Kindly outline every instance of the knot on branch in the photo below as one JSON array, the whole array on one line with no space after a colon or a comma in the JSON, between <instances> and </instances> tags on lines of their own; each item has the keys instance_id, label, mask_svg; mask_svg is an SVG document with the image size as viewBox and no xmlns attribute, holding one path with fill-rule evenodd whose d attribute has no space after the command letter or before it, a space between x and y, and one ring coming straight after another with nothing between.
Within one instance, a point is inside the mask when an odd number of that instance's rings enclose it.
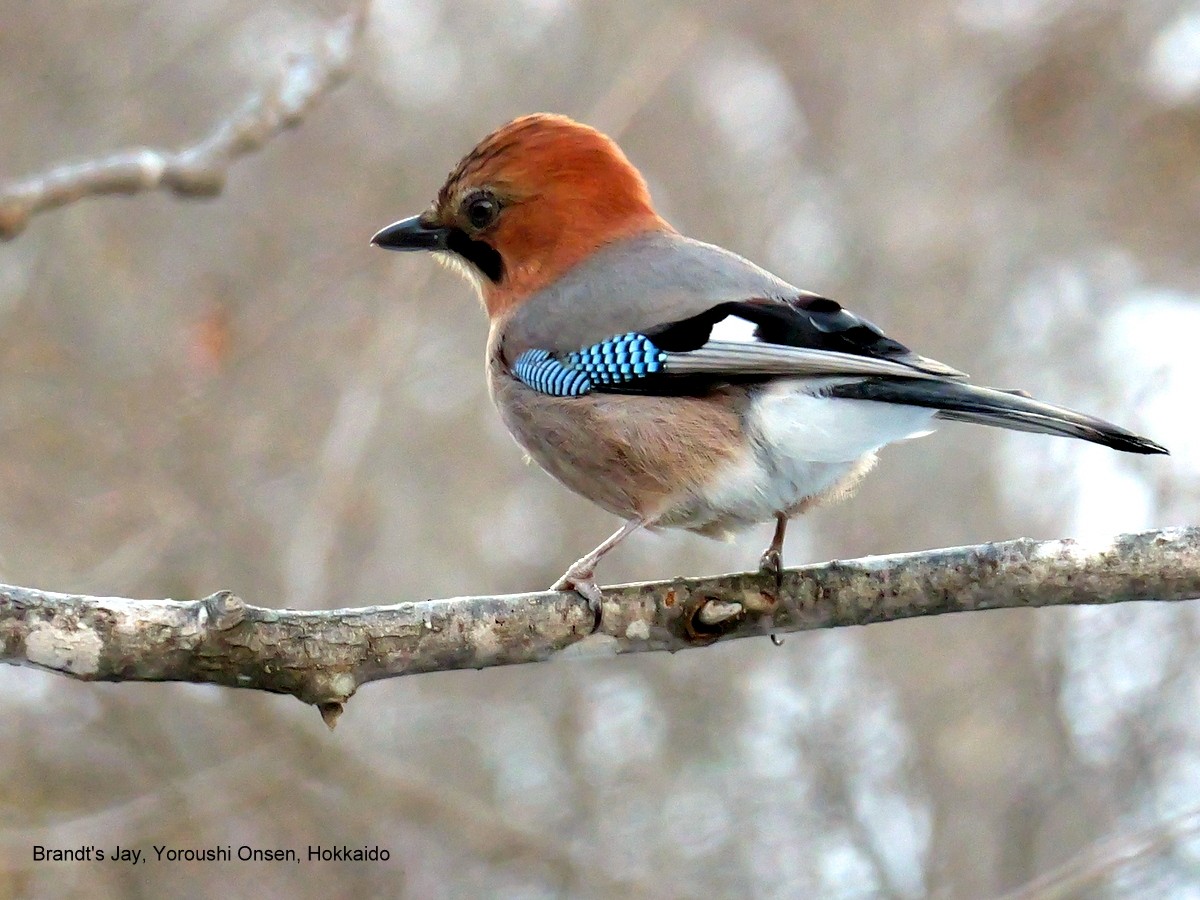
<instances>
[{"instance_id":1,"label":"knot on branch","mask_svg":"<svg viewBox=\"0 0 1200 900\"><path fill-rule=\"evenodd\" d=\"M736 627L746 617L746 610L743 604L706 595L698 594L688 599L683 608L682 627L683 636L691 644L702 646L713 643Z\"/></svg>"},{"instance_id":2,"label":"knot on branch","mask_svg":"<svg viewBox=\"0 0 1200 900\"><path fill-rule=\"evenodd\" d=\"M354 675L348 672L332 674L325 672L321 672L306 681L297 699L316 706L324 722L330 730L334 729L344 709L345 704L357 690L358 682Z\"/></svg>"},{"instance_id":3,"label":"knot on branch","mask_svg":"<svg viewBox=\"0 0 1200 900\"><path fill-rule=\"evenodd\" d=\"M202 612L207 615L207 626L219 631L226 631L239 625L245 619L247 610L243 600L227 590L221 590L202 600Z\"/></svg>"}]
</instances>

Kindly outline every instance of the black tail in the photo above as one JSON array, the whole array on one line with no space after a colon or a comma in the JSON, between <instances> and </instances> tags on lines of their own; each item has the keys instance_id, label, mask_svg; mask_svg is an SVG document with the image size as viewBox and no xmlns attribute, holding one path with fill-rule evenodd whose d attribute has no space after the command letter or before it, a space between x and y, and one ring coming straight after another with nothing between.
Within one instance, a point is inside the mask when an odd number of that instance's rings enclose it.
<instances>
[{"instance_id":1,"label":"black tail","mask_svg":"<svg viewBox=\"0 0 1200 900\"><path fill-rule=\"evenodd\" d=\"M1097 418L1038 401L1022 393L975 386L966 383L924 379L904 379L880 378L836 385L830 391L831 396L902 404L936 409L938 418L995 426L1007 429L1072 437L1103 445L1120 451L1144 454L1167 454L1167 450L1155 442Z\"/></svg>"}]
</instances>

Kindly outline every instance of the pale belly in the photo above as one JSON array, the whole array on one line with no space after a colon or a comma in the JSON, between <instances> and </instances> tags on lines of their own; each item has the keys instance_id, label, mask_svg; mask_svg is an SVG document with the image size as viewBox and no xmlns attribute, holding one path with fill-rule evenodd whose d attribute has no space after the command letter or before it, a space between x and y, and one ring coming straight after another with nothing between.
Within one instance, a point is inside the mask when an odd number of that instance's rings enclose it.
<instances>
[{"instance_id":1,"label":"pale belly","mask_svg":"<svg viewBox=\"0 0 1200 900\"><path fill-rule=\"evenodd\" d=\"M541 467L569 488L624 519L644 518L650 527L678 528L718 537L751 525L772 521L778 512L794 515L811 506L846 493L873 464L876 450L889 443L927 433L933 425L933 410L877 402L819 396L822 383L809 379L780 380L763 389L733 391L721 399L591 394L572 399L544 395L521 384L493 359L489 383L505 423L517 441Z\"/></svg>"},{"instance_id":2,"label":"pale belly","mask_svg":"<svg viewBox=\"0 0 1200 900\"><path fill-rule=\"evenodd\" d=\"M763 391L746 411L744 452L717 470L698 490L693 490L659 518L658 524L718 536L758 523L771 521L779 511L793 516L805 508L849 491L874 463L876 450L889 443L926 434L933 428L933 410L877 402L823 397L812 394L812 382L780 381Z\"/></svg>"}]
</instances>

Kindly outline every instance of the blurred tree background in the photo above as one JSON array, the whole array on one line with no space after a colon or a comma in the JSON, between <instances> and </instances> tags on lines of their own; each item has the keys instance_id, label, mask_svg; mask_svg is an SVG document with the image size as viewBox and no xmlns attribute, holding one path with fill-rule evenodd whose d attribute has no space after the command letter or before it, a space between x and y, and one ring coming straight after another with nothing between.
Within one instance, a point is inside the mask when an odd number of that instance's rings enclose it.
<instances>
[{"instance_id":1,"label":"blurred tree background","mask_svg":"<svg viewBox=\"0 0 1200 900\"><path fill-rule=\"evenodd\" d=\"M736 249L795 283L842 301L915 348L991 382L1105 416L1168 445L1172 458L1132 458L1078 442L948 425L936 436L891 449L854 500L796 522L788 537L789 563L1030 536L1089 538L1200 519L1200 353L1200 7L1192 0L949 0L674 3L655 0L376 0L350 79L292 130L236 164L219 199L185 203L162 194L89 200L37 217L0 255L0 580L58 590L191 599L228 587L255 604L318 608L544 587L615 525L523 461L488 402L482 368L486 322L465 284L427 260L370 250L375 229L424 207L459 156L508 117L537 110L565 112L613 133L648 178L661 211L683 232ZM23 669L0 670L0 894L36 896L771 897L995 898L1075 859L1068 879L1018 896L1200 897L1200 651L1195 604L976 614L725 645L700 651L430 675L374 684L361 691L333 734L296 701L202 686L81 684ZM199 139L347 10L333 0L242 3L227 0L0 0L0 182L134 145L183 147ZM381 845L386 864L33 864L32 843L144 847ZM682 535L637 535L601 569L605 582L752 568L770 533L767 526L728 545Z\"/></svg>"}]
</instances>

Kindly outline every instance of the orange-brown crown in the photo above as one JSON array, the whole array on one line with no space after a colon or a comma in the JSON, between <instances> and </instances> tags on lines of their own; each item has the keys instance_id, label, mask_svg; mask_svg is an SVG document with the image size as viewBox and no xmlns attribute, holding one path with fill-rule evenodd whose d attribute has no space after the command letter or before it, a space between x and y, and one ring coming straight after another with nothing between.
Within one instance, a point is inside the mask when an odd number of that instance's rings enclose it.
<instances>
[{"instance_id":1,"label":"orange-brown crown","mask_svg":"<svg viewBox=\"0 0 1200 900\"><path fill-rule=\"evenodd\" d=\"M497 316L548 284L607 242L647 231L671 229L655 212L644 180L613 140L596 130L562 115L536 114L515 119L484 138L454 169L439 192L429 216L440 225L460 230L465 236L459 253L471 261L474 254L498 253L498 262L480 267L489 277L481 279L483 298L490 315ZM479 228L486 215L472 222L470 212L482 200L484 214L490 199L499 206L494 220Z\"/></svg>"}]
</instances>

